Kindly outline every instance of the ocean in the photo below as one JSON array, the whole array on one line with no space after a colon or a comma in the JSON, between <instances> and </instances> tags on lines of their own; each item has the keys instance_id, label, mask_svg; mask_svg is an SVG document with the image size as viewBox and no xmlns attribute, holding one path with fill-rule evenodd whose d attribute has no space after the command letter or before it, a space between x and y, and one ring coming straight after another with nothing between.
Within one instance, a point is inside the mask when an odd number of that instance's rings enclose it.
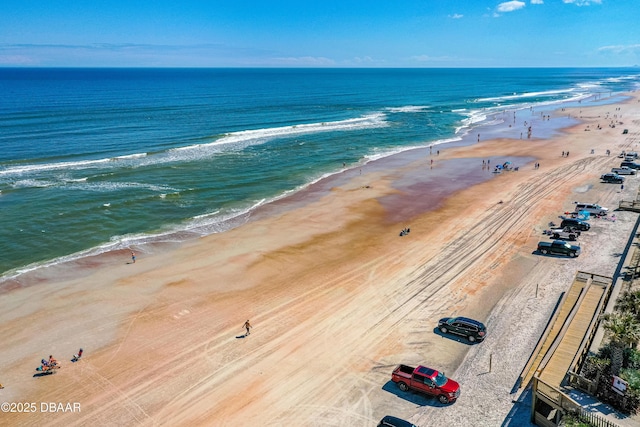
<instances>
[{"instance_id":1,"label":"ocean","mask_svg":"<svg viewBox=\"0 0 640 427\"><path fill-rule=\"evenodd\" d=\"M518 112L535 109L550 112L564 107L605 102L640 87L640 68L581 69L66 69L0 68L0 88L4 96L0 108L0 282L36 269L113 250L132 248L143 251L146 242L172 242L224 231L241 223L256 208L290 195L322 179L399 152L422 147L446 147L482 131L483 136ZM508 137L519 138L516 129Z\"/></svg>"}]
</instances>

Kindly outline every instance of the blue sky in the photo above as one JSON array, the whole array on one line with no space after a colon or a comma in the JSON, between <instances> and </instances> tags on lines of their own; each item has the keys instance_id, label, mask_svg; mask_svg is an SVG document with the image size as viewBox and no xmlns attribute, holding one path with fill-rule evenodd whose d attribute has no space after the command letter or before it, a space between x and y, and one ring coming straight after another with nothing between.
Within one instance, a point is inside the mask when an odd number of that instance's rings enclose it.
<instances>
[{"instance_id":1,"label":"blue sky","mask_svg":"<svg viewBox=\"0 0 640 427\"><path fill-rule=\"evenodd\" d=\"M566 67L608 67L640 65L640 0L515 0L509 1L475 0L301 0L195 0L189 1L87 0L3 0L0 4L0 66L61 67Z\"/></svg>"}]
</instances>

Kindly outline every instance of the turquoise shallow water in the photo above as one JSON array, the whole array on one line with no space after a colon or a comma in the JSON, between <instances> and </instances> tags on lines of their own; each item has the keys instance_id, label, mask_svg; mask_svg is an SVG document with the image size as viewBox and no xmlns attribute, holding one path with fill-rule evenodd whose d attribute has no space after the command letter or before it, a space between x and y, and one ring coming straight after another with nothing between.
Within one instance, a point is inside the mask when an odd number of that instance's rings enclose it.
<instances>
[{"instance_id":1,"label":"turquoise shallow water","mask_svg":"<svg viewBox=\"0 0 640 427\"><path fill-rule=\"evenodd\" d=\"M587 103L639 87L640 70L634 69L443 69L418 70L138 69L0 69L0 87L5 96L0 107L0 206L2 222L0 229L0 272L5 278L41 265L108 250L135 246L151 240L176 239L176 230L198 235L222 231L233 225L233 218L338 172L399 151L459 140L479 127L502 123L514 112Z\"/></svg>"}]
</instances>

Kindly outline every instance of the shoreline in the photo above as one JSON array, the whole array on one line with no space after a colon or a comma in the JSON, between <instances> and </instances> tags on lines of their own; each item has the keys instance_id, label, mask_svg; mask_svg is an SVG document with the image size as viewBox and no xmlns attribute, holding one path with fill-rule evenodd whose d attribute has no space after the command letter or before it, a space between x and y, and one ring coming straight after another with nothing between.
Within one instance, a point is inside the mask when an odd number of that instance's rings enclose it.
<instances>
[{"instance_id":1,"label":"shoreline","mask_svg":"<svg viewBox=\"0 0 640 427\"><path fill-rule=\"evenodd\" d=\"M470 125L467 130L460 135L456 133L453 137L425 143L418 147L408 147L374 158L370 158L363 163L325 175L299 189L293 190L292 194L283 194L258 206L248 208L243 212L221 221L188 228L178 228L158 234L142 236L139 240L125 246L120 242L108 243L54 259L24 266L5 272L0 278L0 294L9 290L40 283L52 276L56 277L70 270L74 270L76 274L90 274L90 270L82 273L88 265L92 268L108 265L110 261L104 261L127 254L133 249L142 255L147 254L151 256L156 253L174 249L186 243L212 235L226 232L249 222L265 218L285 210L294 209L328 194L332 187L338 187L362 173L362 169L375 171L407 167L419 153L424 153L430 159L437 159L436 152L458 148L471 147L481 142L474 139L476 131L483 135L482 141L500 138L510 140L507 135L513 134L517 137L517 131L511 124L505 125L513 112L528 114L529 108L521 107L516 109L490 112L485 115L483 120L475 125ZM537 123L534 139L546 139L562 133L563 129L577 125L577 117L570 118L557 115L558 109L564 110L566 105L579 105L584 100L595 104L584 107L609 105L629 97L623 93L616 93L602 99L596 94L586 97L548 103L541 102L537 107L548 107L554 115L553 121L540 121L536 114L531 114L533 122ZM221 231L211 231L212 227ZM433 146L437 148L431 153ZM469 184L476 184L479 180Z\"/></svg>"},{"instance_id":2,"label":"shoreline","mask_svg":"<svg viewBox=\"0 0 640 427\"><path fill-rule=\"evenodd\" d=\"M457 190L434 209L414 208L412 201L434 189L419 182L430 171L430 158L424 154L398 168L369 167L314 200L297 199L295 209L282 209L229 231L182 244L174 250L138 258L136 265L121 264L87 269L89 275L11 290L3 295L0 329L8 340L0 355L6 363L1 369L6 400L47 401L53 395L62 400L83 402L82 414L36 415L8 415L16 425L47 421L53 424L116 423L227 424L281 424L297 420L303 425L328 424L337 411L347 424L374 423L382 411L434 410L426 400L410 401L397 396L387 384L393 364L427 362L447 372L456 371L472 348L431 333L438 316L463 313L486 320L504 296L518 290L517 273L528 274L547 261L527 253L539 236L535 229L566 207L575 190L599 175L604 165L612 164L620 147L635 148L639 141L622 139L620 128L583 132L590 118L550 139L484 141L480 143L443 150L437 164L465 157L477 162L495 156L534 158L542 164L535 170L529 161L516 172L506 172L471 187ZM31 378L33 365L46 351L65 363L62 370L49 378ZM236 339L246 318L255 326L250 338ZM84 359L76 365L65 361L79 346L85 349ZM621 107L637 111L637 93ZM616 196L614 187L606 187L603 194L612 201ZM397 237L404 225L412 228L409 236ZM406 207L404 218L395 218L392 211ZM564 147L571 147L571 158L559 156ZM609 158L601 154L606 146L613 152ZM589 111L607 111L601 105ZM573 269L563 260L557 264Z\"/></svg>"}]
</instances>

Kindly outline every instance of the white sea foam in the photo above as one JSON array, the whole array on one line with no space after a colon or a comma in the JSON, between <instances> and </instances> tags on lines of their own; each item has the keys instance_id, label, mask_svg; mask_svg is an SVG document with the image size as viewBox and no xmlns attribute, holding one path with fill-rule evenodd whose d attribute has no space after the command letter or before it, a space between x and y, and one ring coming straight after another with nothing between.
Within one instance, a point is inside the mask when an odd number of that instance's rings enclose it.
<instances>
[{"instance_id":1,"label":"white sea foam","mask_svg":"<svg viewBox=\"0 0 640 427\"><path fill-rule=\"evenodd\" d=\"M119 160L134 159L143 158L147 156L149 154L147 153L134 153L134 154L118 156L112 158L112 160Z\"/></svg>"},{"instance_id":2,"label":"white sea foam","mask_svg":"<svg viewBox=\"0 0 640 427\"><path fill-rule=\"evenodd\" d=\"M90 169L103 169L125 167L136 167L166 163L196 160L219 153L226 150L242 148L251 145L260 144L276 138L284 138L300 135L324 132L351 131L383 127L388 126L385 113L373 113L360 117L330 122L325 122L241 131L229 133L209 143L191 145L183 147L173 148L163 152L151 154L145 152L101 159L51 163L42 163L14 166L10 166L0 170L0 177L5 177L60 170L64 171Z\"/></svg>"},{"instance_id":3,"label":"white sea foam","mask_svg":"<svg viewBox=\"0 0 640 427\"><path fill-rule=\"evenodd\" d=\"M16 189L25 188L38 188L57 187L69 190L74 190L98 192L105 192L118 191L124 189L145 189L156 192L172 192L177 193L181 190L168 186L155 184L135 182L115 182L111 181L89 182L85 179L73 180L63 180L59 181L28 179L24 179L13 182L11 186Z\"/></svg>"},{"instance_id":4,"label":"white sea foam","mask_svg":"<svg viewBox=\"0 0 640 427\"><path fill-rule=\"evenodd\" d=\"M395 107L390 107L386 109L388 111L394 113L414 113L423 112L427 111L429 107L427 106L413 106L409 105L411 106Z\"/></svg>"},{"instance_id":5,"label":"white sea foam","mask_svg":"<svg viewBox=\"0 0 640 427\"><path fill-rule=\"evenodd\" d=\"M214 147L224 145L237 144L244 146L262 143L277 138L289 137L307 134L336 131L349 131L383 127L387 126L386 117L385 113L374 113L365 116L338 121L295 125L290 126L249 130L235 132L229 133L210 143L193 145L175 148L170 151L202 150L208 147Z\"/></svg>"},{"instance_id":6,"label":"white sea foam","mask_svg":"<svg viewBox=\"0 0 640 427\"><path fill-rule=\"evenodd\" d=\"M475 100L475 102L497 102L520 99L526 98L554 96L565 93L568 94L575 92L575 89L571 88L567 88L569 89L564 89L544 91L535 92L515 93L511 95L507 95L495 97L480 98Z\"/></svg>"},{"instance_id":7,"label":"white sea foam","mask_svg":"<svg viewBox=\"0 0 640 427\"><path fill-rule=\"evenodd\" d=\"M0 170L0 176L17 175L33 172L36 172L58 170L83 169L103 166L112 159L106 158L108 159L89 160L69 162L48 163L42 164L33 164L9 167L5 169Z\"/></svg>"},{"instance_id":8,"label":"white sea foam","mask_svg":"<svg viewBox=\"0 0 640 427\"><path fill-rule=\"evenodd\" d=\"M16 189L23 188L43 188L55 186L56 184L55 182L42 180L30 179L19 180L14 182L11 186Z\"/></svg>"}]
</instances>

